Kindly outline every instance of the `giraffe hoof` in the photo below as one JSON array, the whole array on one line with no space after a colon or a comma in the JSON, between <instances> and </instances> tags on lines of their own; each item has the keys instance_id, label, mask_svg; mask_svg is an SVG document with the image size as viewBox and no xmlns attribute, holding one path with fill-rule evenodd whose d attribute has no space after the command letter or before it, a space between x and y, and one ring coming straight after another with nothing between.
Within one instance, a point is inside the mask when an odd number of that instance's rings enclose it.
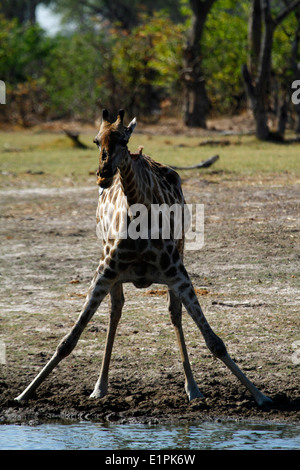
<instances>
[{"instance_id":1,"label":"giraffe hoof","mask_svg":"<svg viewBox=\"0 0 300 470\"><path fill-rule=\"evenodd\" d=\"M189 401L192 401L196 399L203 399L205 398L203 394L198 390L198 391L199 392L195 393L188 394Z\"/></svg>"},{"instance_id":2,"label":"giraffe hoof","mask_svg":"<svg viewBox=\"0 0 300 470\"><path fill-rule=\"evenodd\" d=\"M263 407L266 406L271 405L273 404L273 400L268 397L264 395L258 399L257 402L257 403L259 407Z\"/></svg>"},{"instance_id":3,"label":"giraffe hoof","mask_svg":"<svg viewBox=\"0 0 300 470\"><path fill-rule=\"evenodd\" d=\"M94 390L89 397L89 398L93 398L100 399L104 397L107 393L107 391L103 391L96 389L98 390Z\"/></svg>"},{"instance_id":4,"label":"giraffe hoof","mask_svg":"<svg viewBox=\"0 0 300 470\"><path fill-rule=\"evenodd\" d=\"M197 398L204 398L204 396L200 391L197 386L193 386L195 387L187 388L186 390L187 396L188 394L189 401L191 401Z\"/></svg>"},{"instance_id":5,"label":"giraffe hoof","mask_svg":"<svg viewBox=\"0 0 300 470\"><path fill-rule=\"evenodd\" d=\"M29 400L22 395L24 394L20 394L20 395L14 398L14 401L21 402L26 402Z\"/></svg>"}]
</instances>

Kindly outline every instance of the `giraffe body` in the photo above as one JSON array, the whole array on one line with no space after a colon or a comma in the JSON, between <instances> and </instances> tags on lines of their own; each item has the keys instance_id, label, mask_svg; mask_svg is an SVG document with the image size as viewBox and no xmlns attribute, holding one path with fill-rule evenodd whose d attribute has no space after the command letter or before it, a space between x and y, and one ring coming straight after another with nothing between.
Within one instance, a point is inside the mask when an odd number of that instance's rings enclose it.
<instances>
[{"instance_id":1,"label":"giraffe body","mask_svg":"<svg viewBox=\"0 0 300 470\"><path fill-rule=\"evenodd\" d=\"M100 376L90 397L100 398L106 395L108 388L108 374L114 340L124 303L123 283L131 283L138 288L148 287L153 283L168 285L168 307L172 323L174 327L185 374L185 389L190 400L203 396L199 390L192 373L182 329L182 304L193 319L200 330L210 351L226 365L250 391L259 406L271 401L256 388L241 371L229 355L223 342L212 330L203 313L183 262L185 220L182 215L181 236L175 237L176 216L172 216L168 236L164 236L162 219L160 219L153 233L152 208L163 205L179 207L183 208L185 203L179 176L174 170L143 155L141 150L136 154L130 154L127 145L131 134L136 124L135 119L126 127L122 126L124 112L120 111L115 122L108 121L108 113L104 109L100 130L94 141L100 149L99 169L97 173L100 190L96 216L98 229L103 238L103 250L102 257L89 289L84 307L75 325L60 343L51 359L27 388L18 396L16 400L26 400L63 358L73 350L82 332L98 308L104 297L109 293L111 301L110 317L105 349ZM145 226L144 232L130 231L135 225L137 218L133 208L145 208L144 218Z\"/></svg>"}]
</instances>

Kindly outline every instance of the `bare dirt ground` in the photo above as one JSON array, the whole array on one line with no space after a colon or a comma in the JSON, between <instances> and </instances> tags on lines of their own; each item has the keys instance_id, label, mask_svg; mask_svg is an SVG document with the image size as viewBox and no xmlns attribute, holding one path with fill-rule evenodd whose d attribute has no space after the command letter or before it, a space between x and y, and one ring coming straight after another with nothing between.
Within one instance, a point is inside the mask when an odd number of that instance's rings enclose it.
<instances>
[{"instance_id":1,"label":"bare dirt ground","mask_svg":"<svg viewBox=\"0 0 300 470\"><path fill-rule=\"evenodd\" d=\"M69 331L81 309L100 254L99 241L96 236L95 219L98 192L93 176L88 187L45 188L36 183L36 187L1 189L0 337L2 348L6 347L6 363L0 365L0 422L37 423L52 420L89 420L125 423L134 421L150 423L194 421L224 418L300 422L299 365L299 254L297 247L299 232L299 186L291 174L245 177L213 172L204 175L185 172L183 176L183 187L187 202L202 202L205 206L205 245L200 251L186 251L185 263L208 321L216 332L225 342L231 355L256 386L273 399L273 404L260 410L250 395L229 371L208 352L200 333L184 310L183 321L187 344L195 377L205 399L189 403L185 393L183 371L166 305L166 292L163 286L154 285L147 289L136 289L129 284L125 288L126 301L113 352L108 396L100 400L89 399L99 373L107 328L108 298L104 301L86 329L73 353L63 360L27 403L19 403L13 400L30 382L51 356L61 338Z\"/></svg>"}]
</instances>

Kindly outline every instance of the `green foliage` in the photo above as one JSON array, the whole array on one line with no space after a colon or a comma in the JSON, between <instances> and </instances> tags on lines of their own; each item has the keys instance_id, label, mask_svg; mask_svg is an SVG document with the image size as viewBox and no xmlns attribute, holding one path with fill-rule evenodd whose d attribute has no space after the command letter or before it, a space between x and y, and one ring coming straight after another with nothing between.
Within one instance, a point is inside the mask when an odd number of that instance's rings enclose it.
<instances>
[{"instance_id":1,"label":"green foliage","mask_svg":"<svg viewBox=\"0 0 300 470\"><path fill-rule=\"evenodd\" d=\"M182 26L175 24L161 13L152 16L144 15L142 23L128 32L112 27L104 28L96 21L83 31L76 31L68 35L58 35L53 38L48 38L39 26L20 26L16 20L8 21L1 18L0 78L6 82L8 91L12 102L17 96L22 95L22 109L25 100L30 101L25 108L32 108L33 93L43 93L43 109L47 111L48 117L60 117L94 119L98 106L118 109L120 103L130 111L147 115L151 114L154 108L159 109L161 99L173 93L178 85L181 62L181 50L184 39Z\"/></svg>"},{"instance_id":2,"label":"green foliage","mask_svg":"<svg viewBox=\"0 0 300 470\"><path fill-rule=\"evenodd\" d=\"M72 0L56 0L55 3L75 21L75 29L49 38L38 25L19 23L17 19L6 19L0 15L0 79L6 82L8 108L0 110L10 114L5 118L21 120L24 124L26 113L41 114L49 119L62 117L92 119L99 114L98 106L110 108L115 111L121 106L127 109L129 113L153 117L157 116L162 102L167 98L175 107L181 104L183 93L181 76L183 51L192 19L192 14L188 0L165 1L157 0L144 2L127 0L95 0L85 3ZM208 17L201 44L202 65L207 91L214 113L233 113L241 111L245 105L245 90L241 72L242 65L247 62L247 34L250 3L246 0L216 0ZM291 13L275 31L272 55L273 75L277 81L277 86L283 88L293 78L290 61L292 44L297 26L295 15ZM133 9L134 26L125 30L123 21L114 21L113 11L116 6Z\"/></svg>"},{"instance_id":3,"label":"green foliage","mask_svg":"<svg viewBox=\"0 0 300 470\"><path fill-rule=\"evenodd\" d=\"M161 14L155 14L151 17L144 15L142 24L131 30L130 34L116 30L111 30L111 36L113 40L111 69L118 82L118 88L121 92L126 107L149 115L154 108L159 109L159 103L162 99L171 95L175 92L178 84L181 65L181 52L184 39L182 26L173 24L170 19Z\"/></svg>"},{"instance_id":4,"label":"green foliage","mask_svg":"<svg viewBox=\"0 0 300 470\"><path fill-rule=\"evenodd\" d=\"M101 33L96 35L92 32L81 34L77 32L68 37L58 36L54 39L53 46L45 62L44 70L39 82L48 95L48 105L52 113L59 117L63 116L89 119L93 118L97 97L104 93L105 95L105 90L101 81L101 72L103 68L104 58L101 52L103 38Z\"/></svg>"},{"instance_id":5,"label":"green foliage","mask_svg":"<svg viewBox=\"0 0 300 470\"><path fill-rule=\"evenodd\" d=\"M291 66L291 58L293 42L295 39L295 34L298 26L295 14L291 13L275 31L274 36L272 56L272 66L274 73L279 82L281 87L286 88L286 84L287 80L290 80L290 84L294 79L294 75ZM298 54L297 61L300 62L300 52L298 49Z\"/></svg>"},{"instance_id":6,"label":"green foliage","mask_svg":"<svg viewBox=\"0 0 300 470\"><path fill-rule=\"evenodd\" d=\"M0 16L0 76L2 80L6 81L8 87L14 87L16 84L37 78L44 63L44 59L49 53L51 49L51 40L45 36L44 32L38 25L20 25L16 19L9 21Z\"/></svg>"},{"instance_id":7,"label":"green foliage","mask_svg":"<svg viewBox=\"0 0 300 470\"><path fill-rule=\"evenodd\" d=\"M209 16L207 21L202 45L203 59L203 68L205 72L207 87L207 91L214 111L220 114L224 113L239 112L246 101L242 99L244 94L244 85L241 73L241 68L243 64L247 63L247 37L248 9L244 2L237 2L233 0L220 0L215 3Z\"/></svg>"},{"instance_id":8,"label":"green foliage","mask_svg":"<svg viewBox=\"0 0 300 470\"><path fill-rule=\"evenodd\" d=\"M53 0L52 2L57 12L63 15L64 20L74 22L82 26L83 24L88 25L92 18L104 19L111 24L118 25L119 29L124 29L128 31L135 27L141 23L141 18L145 15L151 16L158 11L163 11L165 16L169 18L175 23L182 20L181 4L187 0L95 0L90 0L87 2L79 2L76 0Z\"/></svg>"}]
</instances>

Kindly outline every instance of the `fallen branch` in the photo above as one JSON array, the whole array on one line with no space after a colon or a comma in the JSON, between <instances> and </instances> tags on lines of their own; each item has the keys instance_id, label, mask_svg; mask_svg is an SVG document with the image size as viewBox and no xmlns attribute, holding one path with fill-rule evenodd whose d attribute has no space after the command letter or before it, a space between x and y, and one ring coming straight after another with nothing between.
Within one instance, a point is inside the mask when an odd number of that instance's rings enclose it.
<instances>
[{"instance_id":1,"label":"fallen branch","mask_svg":"<svg viewBox=\"0 0 300 470\"><path fill-rule=\"evenodd\" d=\"M200 146L204 146L208 145L213 146L211 145L218 146L216 145L225 146L231 145L231 142L228 140L222 139L224 140L209 140L203 141L198 144Z\"/></svg>"},{"instance_id":2,"label":"fallen branch","mask_svg":"<svg viewBox=\"0 0 300 470\"><path fill-rule=\"evenodd\" d=\"M71 139L75 147L83 149L87 149L88 147L79 140L79 133L77 132L72 131L67 129L63 129L63 130L67 136Z\"/></svg>"},{"instance_id":3,"label":"fallen branch","mask_svg":"<svg viewBox=\"0 0 300 470\"><path fill-rule=\"evenodd\" d=\"M212 305L216 305L228 307L255 307L264 306L265 304L261 302L255 302L247 301L243 302L235 301L214 301L216 300L212 301Z\"/></svg>"},{"instance_id":4,"label":"fallen branch","mask_svg":"<svg viewBox=\"0 0 300 470\"><path fill-rule=\"evenodd\" d=\"M210 166L216 161L220 158L218 157L220 156L216 155L195 165L183 167L179 166L171 166L171 168L178 170L186 170L202 168L206 168Z\"/></svg>"}]
</instances>

